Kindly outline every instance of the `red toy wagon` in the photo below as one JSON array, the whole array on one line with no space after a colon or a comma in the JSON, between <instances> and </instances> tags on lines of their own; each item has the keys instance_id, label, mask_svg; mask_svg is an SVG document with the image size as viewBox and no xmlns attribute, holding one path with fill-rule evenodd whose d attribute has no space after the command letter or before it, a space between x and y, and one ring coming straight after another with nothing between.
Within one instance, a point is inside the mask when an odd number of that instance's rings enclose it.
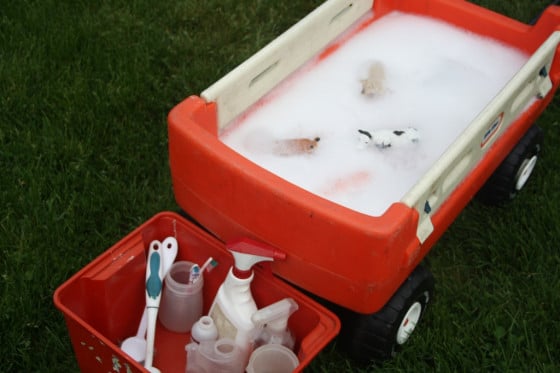
<instances>
[{"instance_id":1,"label":"red toy wagon","mask_svg":"<svg viewBox=\"0 0 560 373\"><path fill-rule=\"evenodd\" d=\"M176 214L164 213L147 222L61 286L55 295L55 302L65 316L79 364L83 371L111 370L115 365L139 372L143 368L120 351L117 344L134 332L136 320L126 320L118 316L119 304L136 304L139 319L143 302L143 278L146 247L151 238L175 234L182 248L178 257L200 262L210 254L223 263L205 286L205 295L214 296L232 260L222 244L244 236L282 250L286 258L259 269L252 289L260 307L290 295L301 304L290 323L296 335L296 349L301 369L339 332L339 321L333 314L288 284L294 285L329 302L343 315L341 345L356 359L388 358L410 337L433 295L434 277L420 262L474 195L489 203L500 203L518 194L533 171L542 142L542 131L533 124L551 100L560 82L558 47L560 40L560 7L548 7L534 25L526 25L470 3L457 0L329 0L202 93L185 99L169 113L169 153L174 192L179 207L210 234ZM165 373L185 370L184 346L188 336L179 337L158 326L156 365ZM328 156L329 150L348 145L347 150ZM366 194L381 186L386 193ZM466 76L464 86L454 79ZM318 174L332 167L334 174ZM332 117L337 127L326 127ZM417 92L429 98L421 102ZM205 297L205 311L211 306Z\"/></svg>"},{"instance_id":2,"label":"red toy wagon","mask_svg":"<svg viewBox=\"0 0 560 373\"><path fill-rule=\"evenodd\" d=\"M343 332L349 334L347 347L359 357L390 356L396 343L404 343L414 324L403 325L410 319L418 320L430 298L433 283L431 275L419 264L430 249L472 197L477 194L486 201L497 202L510 198L522 187L533 169L542 141L542 133L533 123L551 100L559 84L558 43L560 39L560 8L550 6L532 27L464 1L444 0L409 1L402 0L334 1L327 2L198 96L191 96L175 107L169 115L169 152L174 190L179 206L224 242L237 236L248 236L286 250L287 260L273 264L273 272L287 281L340 306L363 315L355 329L343 322ZM270 171L257 161L228 146L223 139L231 131L241 130L252 117L274 120L260 113L276 102L296 93L298 80L314 73L331 59L341 58L346 44L397 13L437 19L473 34L519 50L527 56L524 62L469 120L401 196L390 202L382 213L374 216L344 206ZM329 103L315 107L311 99L302 101L291 100L292 108L283 123L294 122L308 109L319 111L330 110ZM346 116L349 123L355 113L335 104L331 116ZM328 144L323 135L314 154L304 154L301 166ZM447 97L466 101L467 92L448 90ZM338 90L336 73L321 81L326 93L330 81ZM443 103L436 101L426 110L439 111ZM395 115L405 115L408 100ZM410 65L422 56L410 55ZM411 36L416 29L404 30Z\"/></svg>"}]
</instances>

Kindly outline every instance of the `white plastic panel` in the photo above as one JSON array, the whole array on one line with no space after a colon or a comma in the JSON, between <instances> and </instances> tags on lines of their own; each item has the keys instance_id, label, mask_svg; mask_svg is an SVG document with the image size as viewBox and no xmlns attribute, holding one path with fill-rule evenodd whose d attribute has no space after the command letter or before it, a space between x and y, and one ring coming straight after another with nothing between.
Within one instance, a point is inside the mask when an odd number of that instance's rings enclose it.
<instances>
[{"instance_id":1,"label":"white plastic panel","mask_svg":"<svg viewBox=\"0 0 560 373\"><path fill-rule=\"evenodd\" d=\"M557 47L560 42L560 31L555 31L530 58L527 62L498 94L472 122L468 127L409 192L400 201L419 212L419 222L417 232L417 238L423 243L433 231L431 216L467 175L477 164L490 147L533 100L543 98L552 89L552 83L548 74Z\"/></svg>"},{"instance_id":2,"label":"white plastic panel","mask_svg":"<svg viewBox=\"0 0 560 373\"><path fill-rule=\"evenodd\" d=\"M218 110L218 128L221 129L285 78L319 52L328 44L347 29L361 17L373 8L373 0L329 0L317 8L296 24L218 81L201 93L201 97L208 102L216 102Z\"/></svg>"}]
</instances>

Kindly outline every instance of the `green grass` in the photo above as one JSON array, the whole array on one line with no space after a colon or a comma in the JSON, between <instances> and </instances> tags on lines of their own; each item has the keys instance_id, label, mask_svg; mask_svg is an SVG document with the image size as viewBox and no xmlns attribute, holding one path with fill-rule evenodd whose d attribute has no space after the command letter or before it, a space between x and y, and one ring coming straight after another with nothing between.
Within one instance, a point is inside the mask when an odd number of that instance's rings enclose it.
<instances>
[{"instance_id":1,"label":"green grass","mask_svg":"<svg viewBox=\"0 0 560 373\"><path fill-rule=\"evenodd\" d=\"M318 5L320 0L273 2L240 0L159 2L141 0L100 2L43 0L10 2L0 7L0 329L1 372L74 372L77 368L62 316L51 303L54 290L67 278L156 212L175 208L167 160L166 115L173 106L189 94L197 94ZM428 263L437 280L437 297L419 330L396 359L376 368L380 371L487 371L552 372L560 370L560 250L560 145L560 101L556 98L538 122L546 131L545 152L529 185L519 198L504 208L488 208L475 203L469 205L429 255ZM529 21L548 1L510 0L480 0L476 2L523 21ZM316 372L368 371L372 368L358 368L337 353L332 344L320 354L309 369Z\"/></svg>"}]
</instances>

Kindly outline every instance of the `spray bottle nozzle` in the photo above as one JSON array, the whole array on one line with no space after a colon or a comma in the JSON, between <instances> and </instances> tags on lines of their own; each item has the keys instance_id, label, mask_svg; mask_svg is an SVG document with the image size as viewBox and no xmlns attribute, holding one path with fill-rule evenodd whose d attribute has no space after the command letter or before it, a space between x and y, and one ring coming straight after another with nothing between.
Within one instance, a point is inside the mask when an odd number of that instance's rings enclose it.
<instances>
[{"instance_id":1,"label":"spray bottle nozzle","mask_svg":"<svg viewBox=\"0 0 560 373\"><path fill-rule=\"evenodd\" d=\"M251 269L254 264L264 261L271 261L275 259L284 260L287 254L273 247L263 243L246 238L244 238L228 244L227 247L234 257L235 265L233 269L234 275L239 278L246 278L250 277L252 273Z\"/></svg>"}]
</instances>

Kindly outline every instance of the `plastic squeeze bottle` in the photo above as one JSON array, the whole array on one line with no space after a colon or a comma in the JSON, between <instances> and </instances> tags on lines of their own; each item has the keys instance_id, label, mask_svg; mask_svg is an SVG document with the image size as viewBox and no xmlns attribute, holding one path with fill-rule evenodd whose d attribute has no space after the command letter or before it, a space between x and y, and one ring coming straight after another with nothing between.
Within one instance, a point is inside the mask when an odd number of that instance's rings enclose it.
<instances>
[{"instance_id":1,"label":"plastic squeeze bottle","mask_svg":"<svg viewBox=\"0 0 560 373\"><path fill-rule=\"evenodd\" d=\"M285 258L285 253L259 242L248 239L243 239L227 245L234 258L234 266L230 269L226 278L220 287L210 309L209 316L213 319L218 331L219 338L231 338L240 349L246 364L252 348L253 339L256 331L256 327L251 319L252 315L258 310L250 288L254 275L252 268L256 263Z\"/></svg>"},{"instance_id":2,"label":"plastic squeeze bottle","mask_svg":"<svg viewBox=\"0 0 560 373\"><path fill-rule=\"evenodd\" d=\"M299 306L292 298L285 298L266 307L262 308L253 314L252 320L256 327L260 329L260 334L256 340L257 347L264 344L280 344L292 350L295 343L294 337L288 327L288 320L292 313L298 310Z\"/></svg>"}]
</instances>

